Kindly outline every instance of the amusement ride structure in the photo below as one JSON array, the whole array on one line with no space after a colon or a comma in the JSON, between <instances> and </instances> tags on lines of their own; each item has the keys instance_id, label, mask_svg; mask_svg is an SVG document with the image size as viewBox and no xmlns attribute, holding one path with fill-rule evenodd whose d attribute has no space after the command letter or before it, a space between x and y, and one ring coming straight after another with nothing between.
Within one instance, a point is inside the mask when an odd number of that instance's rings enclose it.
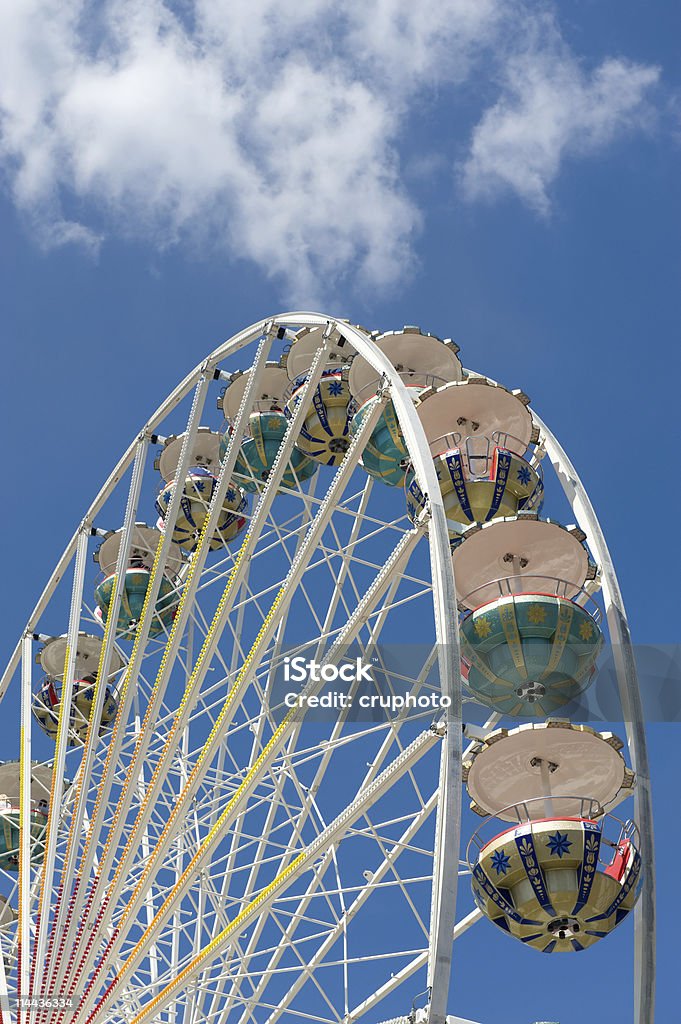
<instances>
[{"instance_id":1,"label":"amusement ride structure","mask_svg":"<svg viewBox=\"0 0 681 1024\"><path fill-rule=\"evenodd\" d=\"M93 501L41 595L0 682L7 715L15 708L22 742L0 765L0 1024L167 1024L390 1021L444 1023L457 995L454 943L482 918L501 954L515 938L522 957L586 951L626 920L634 944L633 1023L652 1024L654 1009L654 866L649 777L640 698L627 620L610 555L590 501L569 458L523 394L463 366L457 345L412 327L380 334L317 313L290 313L266 319L233 336L187 376L145 425ZM606 635L613 648L624 738L570 720L566 710L593 685ZM545 465L571 505L577 524L560 523L545 514ZM324 706L324 687L342 665L346 703ZM294 685L286 673L293 658L309 672Z\"/></svg>"}]
</instances>

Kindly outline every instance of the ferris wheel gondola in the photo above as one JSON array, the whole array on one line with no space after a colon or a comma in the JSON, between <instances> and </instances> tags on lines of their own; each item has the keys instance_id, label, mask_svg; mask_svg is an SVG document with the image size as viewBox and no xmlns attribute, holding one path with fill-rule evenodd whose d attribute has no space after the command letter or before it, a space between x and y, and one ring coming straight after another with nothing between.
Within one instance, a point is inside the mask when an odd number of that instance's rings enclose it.
<instances>
[{"instance_id":1,"label":"ferris wheel gondola","mask_svg":"<svg viewBox=\"0 0 681 1024\"><path fill-rule=\"evenodd\" d=\"M68 739L70 745L82 743L86 736L95 696L97 674L102 646L102 638L82 632L78 635L74 669L76 677L72 684L71 706ZM33 697L32 712L44 732L52 739L56 739L63 698L63 677L67 654L68 637L64 635L57 637L45 637L37 658L46 675ZM124 661L118 650L113 650L111 656L109 677L100 714L100 729L103 733L113 722L117 708L114 680L124 666Z\"/></svg>"},{"instance_id":2,"label":"ferris wheel gondola","mask_svg":"<svg viewBox=\"0 0 681 1024\"><path fill-rule=\"evenodd\" d=\"M21 772L19 760L0 762L0 869L13 874L19 871L21 840ZM40 864L45 852L45 840L52 774L51 766L33 763L28 774L29 805L27 811L26 843L31 864ZM3 902L2 912L7 928L16 918L11 903L6 897Z\"/></svg>"},{"instance_id":3,"label":"ferris wheel gondola","mask_svg":"<svg viewBox=\"0 0 681 1024\"><path fill-rule=\"evenodd\" d=\"M297 332L285 359L286 370L291 381L285 406L286 417L291 421L300 402L305 402L305 413L295 445L312 460L330 466L339 465L351 444L350 429L352 414L352 397L348 382L348 367L355 353L341 333L337 332L325 349L324 367L315 390L308 397L306 387L314 359L324 339L324 330L320 328L304 328Z\"/></svg>"},{"instance_id":4,"label":"ferris wheel gondola","mask_svg":"<svg viewBox=\"0 0 681 1024\"><path fill-rule=\"evenodd\" d=\"M288 426L288 421L284 412L285 396L289 388L289 382L285 369L273 361L266 364L260 377L259 394L249 415L247 429L235 465L235 478L246 491L257 491L267 481ZM249 381L250 370L232 374L227 387L218 402L218 408L223 411L228 424L220 443L220 457L225 458L235 421ZM298 448L294 447L281 482L283 488L292 489L315 474L319 467L317 462L307 456Z\"/></svg>"},{"instance_id":5,"label":"ferris wheel gondola","mask_svg":"<svg viewBox=\"0 0 681 1024\"><path fill-rule=\"evenodd\" d=\"M461 542L452 555L462 615L460 626L467 685L481 702L507 715L547 716L573 700L591 681L603 642L600 624L600 610L585 588L594 581L596 570L584 545L584 534L530 513L468 528L461 536Z\"/></svg>"},{"instance_id":6,"label":"ferris wheel gondola","mask_svg":"<svg viewBox=\"0 0 681 1024\"><path fill-rule=\"evenodd\" d=\"M116 635L123 639L131 639L134 635L145 608L150 590L155 557L162 538L161 532L143 523L135 524L128 558L121 571L122 583L116 619ZM117 563L123 537L121 529L107 533L93 556L101 571L101 577L97 583L94 592L96 606L95 615L103 624L107 623L117 587L118 576ZM167 562L167 568L160 579L155 600L155 611L149 627L149 636L158 637L168 630L173 620L178 600L179 570L183 563L183 556L179 546L174 541Z\"/></svg>"},{"instance_id":7,"label":"ferris wheel gondola","mask_svg":"<svg viewBox=\"0 0 681 1024\"><path fill-rule=\"evenodd\" d=\"M462 380L463 370L458 355L458 346L449 339L445 341L422 331L419 327L411 326L397 332L389 332L376 336L376 345L387 357L399 375L414 403L428 389L448 382ZM362 455L362 467L372 476L391 486L402 486L409 463L407 446L399 424L393 403L390 399L386 404ZM371 363L361 357L354 357L350 368L348 382L356 410L353 416L351 430L356 431L376 403L382 378Z\"/></svg>"},{"instance_id":8,"label":"ferris wheel gondola","mask_svg":"<svg viewBox=\"0 0 681 1024\"><path fill-rule=\"evenodd\" d=\"M200 426L193 440L190 467L180 487L176 478L184 439L183 435L165 438L162 450L154 464L165 482L156 501L156 509L159 513L158 529L164 531L169 507L176 488L180 493L180 506L172 531L172 541L188 552L196 548L209 511L213 495L216 489L220 462L220 434ZM246 525L247 499L237 482L231 481L225 493L216 530L210 542L211 547L217 549L234 540Z\"/></svg>"},{"instance_id":9,"label":"ferris wheel gondola","mask_svg":"<svg viewBox=\"0 0 681 1024\"><path fill-rule=\"evenodd\" d=\"M543 452L538 446L539 433L527 408L529 399L520 392L512 392L483 378L469 376L466 380L428 389L419 396L417 411L436 465L438 478L454 547L466 526L516 514L520 510L540 510L543 503L543 481L540 462ZM425 497L412 471L406 478L407 506L411 518L417 518L425 507Z\"/></svg>"}]
</instances>

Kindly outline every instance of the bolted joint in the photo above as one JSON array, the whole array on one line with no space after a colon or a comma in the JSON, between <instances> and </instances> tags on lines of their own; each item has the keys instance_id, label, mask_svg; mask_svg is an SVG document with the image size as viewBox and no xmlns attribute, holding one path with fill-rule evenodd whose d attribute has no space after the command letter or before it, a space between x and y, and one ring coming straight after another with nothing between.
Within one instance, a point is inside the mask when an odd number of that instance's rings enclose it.
<instances>
[{"instance_id":1,"label":"bolted joint","mask_svg":"<svg viewBox=\"0 0 681 1024\"><path fill-rule=\"evenodd\" d=\"M376 396L378 400L384 403L389 399L391 385L387 374L383 373L377 389Z\"/></svg>"},{"instance_id":2,"label":"bolted joint","mask_svg":"<svg viewBox=\"0 0 681 1024\"><path fill-rule=\"evenodd\" d=\"M151 445L164 444L167 439L165 436L158 433L146 427L138 436L138 441L148 441Z\"/></svg>"},{"instance_id":3,"label":"bolted joint","mask_svg":"<svg viewBox=\"0 0 681 1024\"><path fill-rule=\"evenodd\" d=\"M333 320L328 320L323 332L323 340L326 344L333 336L334 332L337 332L338 330L337 322Z\"/></svg>"},{"instance_id":4,"label":"bolted joint","mask_svg":"<svg viewBox=\"0 0 681 1024\"><path fill-rule=\"evenodd\" d=\"M484 742L489 732L489 730L471 723L462 723L462 730L464 737L470 740L481 742Z\"/></svg>"},{"instance_id":5,"label":"bolted joint","mask_svg":"<svg viewBox=\"0 0 681 1024\"><path fill-rule=\"evenodd\" d=\"M418 527L424 527L432 518L432 507L428 495L424 494L424 504L415 521Z\"/></svg>"},{"instance_id":6,"label":"bolted joint","mask_svg":"<svg viewBox=\"0 0 681 1024\"><path fill-rule=\"evenodd\" d=\"M86 517L81 520L77 532L79 534L84 534L88 536L92 536L92 521Z\"/></svg>"}]
</instances>

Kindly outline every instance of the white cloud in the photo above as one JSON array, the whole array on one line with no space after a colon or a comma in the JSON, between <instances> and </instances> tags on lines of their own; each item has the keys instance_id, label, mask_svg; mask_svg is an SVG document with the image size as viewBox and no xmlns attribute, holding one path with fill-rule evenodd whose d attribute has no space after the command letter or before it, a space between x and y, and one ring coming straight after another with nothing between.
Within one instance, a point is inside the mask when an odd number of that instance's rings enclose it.
<instances>
[{"instance_id":1,"label":"white cloud","mask_svg":"<svg viewBox=\"0 0 681 1024\"><path fill-rule=\"evenodd\" d=\"M550 209L548 188L557 176L565 156L587 155L605 147L618 135L644 126L651 110L645 103L646 92L659 79L659 70L620 59L606 59L590 73L586 72L549 25L539 25L540 42L533 38L532 47L520 54L509 55L504 71L504 87L500 99L485 112L473 132L469 154L462 167L462 181L465 192L471 198L493 198L506 191L513 191L542 215Z\"/></svg>"},{"instance_id":2,"label":"white cloud","mask_svg":"<svg viewBox=\"0 0 681 1024\"><path fill-rule=\"evenodd\" d=\"M355 56L364 59L371 67L373 75L389 81L393 93L408 92L426 85L465 81L479 52L495 40L497 31L510 14L509 3L502 0L421 0L409 2L402 0L367 0L349 5L351 10L348 22L348 46Z\"/></svg>"},{"instance_id":3,"label":"white cloud","mask_svg":"<svg viewBox=\"0 0 681 1024\"><path fill-rule=\"evenodd\" d=\"M564 153L598 147L639 116L642 95L656 72L612 60L588 77L565 49L555 66L556 41L521 57L503 45L510 20L531 16L500 0L349 0L337 6L323 0L134 0L24 0L0 9L0 163L17 207L32 221L46 246L76 241L95 248L102 233L134 234L162 247L192 236L222 247L223 252L253 261L281 282L296 303L317 300L321 282L358 281L368 288L393 285L410 265L420 216L400 177L400 151L413 161L403 129L426 88L454 88L475 73L488 77L499 52L506 54L504 93L477 126L463 177L469 196L490 195L501 186L513 188L538 209L546 206L546 188L557 172ZM75 197L83 214L79 225L60 212ZM437 160L437 153L422 152L421 161Z\"/></svg>"}]
</instances>

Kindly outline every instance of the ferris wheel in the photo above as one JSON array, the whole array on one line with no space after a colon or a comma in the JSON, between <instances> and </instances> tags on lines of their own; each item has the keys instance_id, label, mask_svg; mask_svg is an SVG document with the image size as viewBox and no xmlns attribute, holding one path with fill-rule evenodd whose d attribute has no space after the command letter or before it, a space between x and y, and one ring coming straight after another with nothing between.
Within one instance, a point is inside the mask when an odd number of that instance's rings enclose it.
<instances>
[{"instance_id":1,"label":"ferris wheel","mask_svg":"<svg viewBox=\"0 0 681 1024\"><path fill-rule=\"evenodd\" d=\"M288 313L265 319L230 338L189 374L147 422L89 508L37 603L0 683L6 715L17 715L21 748L0 765L0 1024L159 1024L396 1021L442 1024L449 1018L453 950L473 925L528 948L522 954L587 952L633 912L634 1024L652 1024L654 1008L654 869L649 777L639 690L625 611L604 536L575 469L526 396L462 365L457 344L411 327L379 334L318 313ZM622 709L622 737L561 718L561 711L593 684L606 634L613 645ZM554 471L578 521L574 526L546 516L544 465ZM462 785L479 824L468 828Z\"/></svg>"}]
</instances>

